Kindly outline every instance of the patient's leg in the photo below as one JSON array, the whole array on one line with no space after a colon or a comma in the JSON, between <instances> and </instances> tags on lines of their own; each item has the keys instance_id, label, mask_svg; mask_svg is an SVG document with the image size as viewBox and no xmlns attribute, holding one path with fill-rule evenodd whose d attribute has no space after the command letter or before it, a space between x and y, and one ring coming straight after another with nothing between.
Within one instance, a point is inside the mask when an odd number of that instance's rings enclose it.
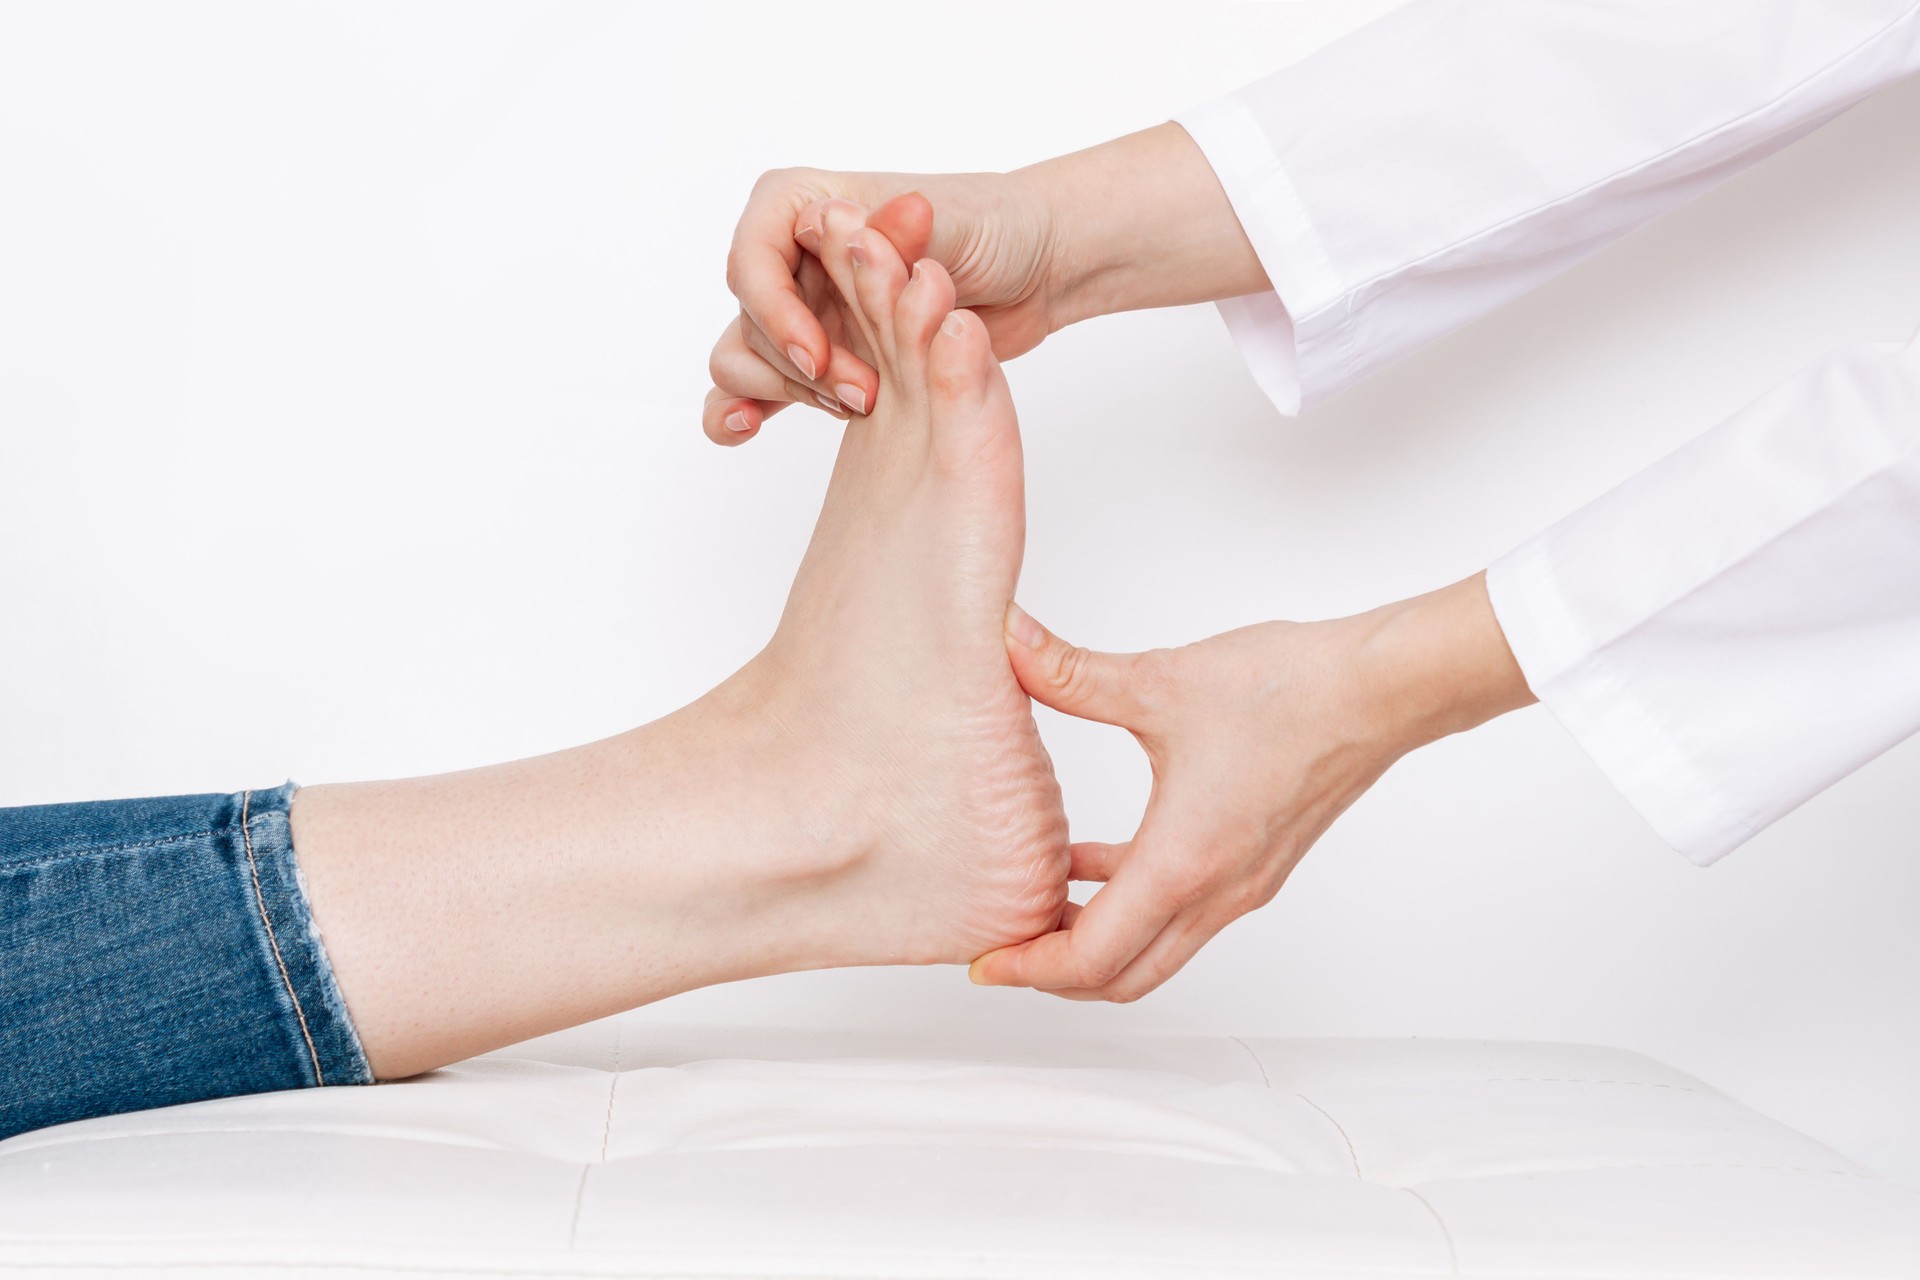
<instances>
[{"instance_id":1,"label":"patient's leg","mask_svg":"<svg viewBox=\"0 0 1920 1280\"><path fill-rule=\"evenodd\" d=\"M849 424L820 519L774 639L752 663L696 704L620 737L540 758L434 778L310 787L295 798L291 838L344 998L376 1076L402 1076L539 1033L713 983L790 970L853 964L958 962L1055 927L1065 901L1066 829L1051 769L1004 653L1002 615L1014 592L1024 539L1021 455L1013 407L980 322L957 311L949 278L933 263L911 273L849 205L829 210L827 267L857 301L885 386L875 415Z\"/></svg>"}]
</instances>

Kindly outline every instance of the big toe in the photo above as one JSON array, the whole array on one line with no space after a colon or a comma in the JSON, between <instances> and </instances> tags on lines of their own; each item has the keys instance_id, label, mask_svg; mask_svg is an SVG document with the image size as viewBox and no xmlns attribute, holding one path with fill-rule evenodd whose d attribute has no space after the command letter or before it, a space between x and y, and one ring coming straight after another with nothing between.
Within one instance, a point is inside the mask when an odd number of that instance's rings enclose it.
<instances>
[{"instance_id":1,"label":"big toe","mask_svg":"<svg viewBox=\"0 0 1920 1280\"><path fill-rule=\"evenodd\" d=\"M982 446L996 440L1012 445L1017 459L1017 426L1011 395L983 323L970 311L954 310L940 321L928 352L927 385L932 414L935 450L953 461L976 457Z\"/></svg>"},{"instance_id":2,"label":"big toe","mask_svg":"<svg viewBox=\"0 0 1920 1280\"><path fill-rule=\"evenodd\" d=\"M969 310L953 310L941 319L930 341L927 378L930 397L936 405L965 410L979 407L1003 381L984 324Z\"/></svg>"}]
</instances>

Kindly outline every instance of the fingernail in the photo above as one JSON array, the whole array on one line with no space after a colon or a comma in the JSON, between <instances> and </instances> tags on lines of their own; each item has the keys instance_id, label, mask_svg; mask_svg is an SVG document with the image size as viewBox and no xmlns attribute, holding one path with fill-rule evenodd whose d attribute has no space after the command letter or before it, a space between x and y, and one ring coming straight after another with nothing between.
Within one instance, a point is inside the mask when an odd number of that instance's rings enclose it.
<instances>
[{"instance_id":1,"label":"fingernail","mask_svg":"<svg viewBox=\"0 0 1920 1280\"><path fill-rule=\"evenodd\" d=\"M807 224L798 228L795 234L796 239L804 242L805 238L818 236L820 228L812 224Z\"/></svg>"},{"instance_id":2,"label":"fingernail","mask_svg":"<svg viewBox=\"0 0 1920 1280\"><path fill-rule=\"evenodd\" d=\"M941 325L942 331L950 336L957 337L965 336L966 328L966 322L958 311L950 313Z\"/></svg>"},{"instance_id":3,"label":"fingernail","mask_svg":"<svg viewBox=\"0 0 1920 1280\"><path fill-rule=\"evenodd\" d=\"M968 975L970 982L976 985L983 985L988 986L995 985L984 978L982 974L981 961L977 960L968 966Z\"/></svg>"},{"instance_id":4,"label":"fingernail","mask_svg":"<svg viewBox=\"0 0 1920 1280\"><path fill-rule=\"evenodd\" d=\"M817 370L812 357L804 348L797 344L792 344L787 349L787 353L791 362L807 379L811 380L817 376Z\"/></svg>"},{"instance_id":5,"label":"fingernail","mask_svg":"<svg viewBox=\"0 0 1920 1280\"><path fill-rule=\"evenodd\" d=\"M853 384L836 384L833 388L835 394L843 404L849 407L857 414L864 414L866 410L866 394L861 388Z\"/></svg>"},{"instance_id":6,"label":"fingernail","mask_svg":"<svg viewBox=\"0 0 1920 1280\"><path fill-rule=\"evenodd\" d=\"M863 267L867 265L868 259L864 249L858 241L848 243L848 249L853 265L857 267Z\"/></svg>"},{"instance_id":7,"label":"fingernail","mask_svg":"<svg viewBox=\"0 0 1920 1280\"><path fill-rule=\"evenodd\" d=\"M1016 603L1010 603L1006 611L1005 629L1016 641L1031 649L1038 649L1045 642L1045 630Z\"/></svg>"},{"instance_id":8,"label":"fingernail","mask_svg":"<svg viewBox=\"0 0 1920 1280\"><path fill-rule=\"evenodd\" d=\"M814 397L821 408L828 412L837 414L846 412L844 406L832 399L820 393L814 393Z\"/></svg>"},{"instance_id":9,"label":"fingernail","mask_svg":"<svg viewBox=\"0 0 1920 1280\"><path fill-rule=\"evenodd\" d=\"M725 418L725 424L731 431L743 433L752 430L752 424L743 410L737 410Z\"/></svg>"}]
</instances>

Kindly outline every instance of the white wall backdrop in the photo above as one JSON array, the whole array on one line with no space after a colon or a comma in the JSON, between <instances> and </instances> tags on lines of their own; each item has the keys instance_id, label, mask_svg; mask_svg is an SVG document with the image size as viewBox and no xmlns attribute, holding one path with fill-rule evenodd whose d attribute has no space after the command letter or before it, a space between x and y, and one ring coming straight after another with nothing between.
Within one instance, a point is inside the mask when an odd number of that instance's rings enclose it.
<instances>
[{"instance_id":1,"label":"white wall backdrop","mask_svg":"<svg viewBox=\"0 0 1920 1280\"><path fill-rule=\"evenodd\" d=\"M1388 4L840 4L19 4L0 10L0 804L426 772L533 753L616 731L680 704L741 663L768 635L811 524L836 442L829 419L797 410L738 452L708 445L698 427L708 343L730 314L721 265L734 218L757 172L780 165L1003 169L1142 127L1309 51ZM1251 385L1210 307L1107 319L1059 336L1011 369L1028 441L1032 522L1023 601L1063 634L1111 648L1179 642L1263 617L1342 614L1452 580L1701 430L1834 344L1905 336L1920 322L1920 83L1890 93L1529 298L1296 423L1280 419ZM1920 742L1908 743L1704 873L1663 848L1538 708L1404 761L1329 834L1276 904L1228 932L1164 992L1135 1007L1093 1007L968 986L958 970L816 974L695 994L659 1009L675 1020L1029 1025L1033 1028L1556 1038L1611 1043L1660 1055L1886 1171L1920 1184ZM1120 838L1144 803L1146 769L1123 733L1046 719L1078 835Z\"/></svg>"}]
</instances>

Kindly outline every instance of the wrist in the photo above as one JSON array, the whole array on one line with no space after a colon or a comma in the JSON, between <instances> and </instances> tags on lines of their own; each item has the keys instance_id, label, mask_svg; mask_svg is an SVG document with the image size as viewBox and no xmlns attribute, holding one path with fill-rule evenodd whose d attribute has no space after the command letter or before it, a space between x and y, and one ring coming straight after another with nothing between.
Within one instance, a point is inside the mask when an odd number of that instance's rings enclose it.
<instances>
[{"instance_id":1,"label":"wrist","mask_svg":"<svg viewBox=\"0 0 1920 1280\"><path fill-rule=\"evenodd\" d=\"M1376 623L1364 648L1384 720L1403 751L1461 732L1535 701L1493 612L1481 573L1442 589L1390 605L1370 615Z\"/></svg>"},{"instance_id":2,"label":"wrist","mask_svg":"<svg viewBox=\"0 0 1920 1280\"><path fill-rule=\"evenodd\" d=\"M1081 151L1049 160L1009 175L1030 185L1050 226L1049 311L1054 330L1094 316L1131 310L1214 301L1270 288L1265 273L1209 162L1184 129L1170 122Z\"/></svg>"}]
</instances>

